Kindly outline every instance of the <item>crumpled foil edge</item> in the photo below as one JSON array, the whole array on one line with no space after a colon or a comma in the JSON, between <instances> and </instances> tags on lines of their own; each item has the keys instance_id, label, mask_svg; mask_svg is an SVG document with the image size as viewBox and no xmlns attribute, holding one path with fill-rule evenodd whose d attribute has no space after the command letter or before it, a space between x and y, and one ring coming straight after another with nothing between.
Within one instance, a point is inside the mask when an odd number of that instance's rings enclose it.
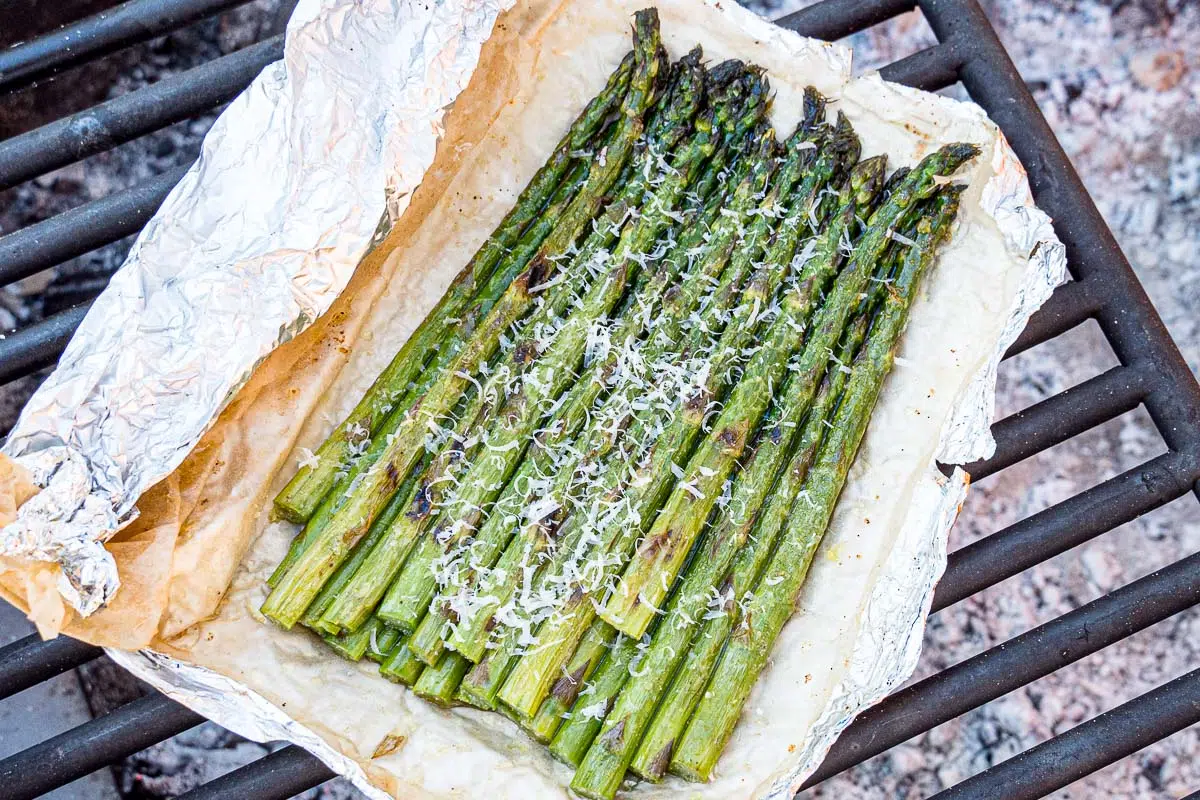
<instances>
[{"instance_id":1,"label":"crumpled foil edge","mask_svg":"<svg viewBox=\"0 0 1200 800\"><path fill-rule=\"evenodd\" d=\"M371 784L362 768L352 759L340 753L307 727L295 721L260 695L238 682L202 667L195 666L149 650L133 652L107 648L105 652L115 662L162 693L240 736L258 742L287 741L300 747L316 757L336 773L347 779L371 800L393 800L389 794Z\"/></svg>"},{"instance_id":2,"label":"crumpled foil edge","mask_svg":"<svg viewBox=\"0 0 1200 800\"><path fill-rule=\"evenodd\" d=\"M139 235L127 259L92 306L55 369L26 405L2 451L30 471L42 491L21 507L16 520L0 530L0 554L60 565L59 593L84 617L102 608L121 586L116 565L103 543L136 517L136 499L178 466L261 361L323 314L345 287L381 225L399 217L434 159L447 108L466 86L497 17L513 0L467 0L432 4L386 0L302 0L289 21L283 60L270 65L223 112L204 139L201 155Z\"/></svg>"},{"instance_id":3,"label":"crumpled foil edge","mask_svg":"<svg viewBox=\"0 0 1200 800\"><path fill-rule=\"evenodd\" d=\"M834 689L824 712L797 746L802 758L787 778L775 782L764 796L774 800L794 797L805 780L816 771L837 739L859 714L883 700L905 682L918 666L926 623L936 587L947 565L948 537L967 492L971 478L958 466L948 478L933 464L930 469L939 493L926 516L909 517L897 538L867 599L844 677ZM1002 133L998 133L991 160L994 173L982 191L981 206L994 221L1012 252L1028 254L1028 266L991 357L970 382L955 405L940 438L937 461L947 464L971 463L992 456L996 446L990 430L995 410L995 395L999 364L1030 318L1068 277L1066 251L1053 229L1049 216L1035 206L1026 172Z\"/></svg>"}]
</instances>

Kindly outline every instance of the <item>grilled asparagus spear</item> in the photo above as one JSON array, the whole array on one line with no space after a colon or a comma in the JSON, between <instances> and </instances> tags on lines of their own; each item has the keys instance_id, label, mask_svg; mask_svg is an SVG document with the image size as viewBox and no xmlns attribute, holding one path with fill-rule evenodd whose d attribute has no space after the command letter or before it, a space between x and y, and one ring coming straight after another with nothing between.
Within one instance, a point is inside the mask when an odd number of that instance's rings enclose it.
<instances>
[{"instance_id":1,"label":"grilled asparagus spear","mask_svg":"<svg viewBox=\"0 0 1200 800\"><path fill-rule=\"evenodd\" d=\"M609 585L624 562L624 557L643 527L642 521L650 521L666 489L672 486L676 465L686 458L701 431L710 403L721 398L741 355L759 328L760 310L767 306L785 271L779 267L790 262L799 235L785 227L780 230L788 235L772 244L773 253L759 268L718 341L704 391L688 401L651 448L650 458L640 467L641 475L630 482L633 513L631 517L620 516L601 533L601 540L588 559L599 568L587 567L586 585L577 589L562 610L538 632L538 645L514 669L498 696L505 702L518 710L530 703L541 702L548 685L595 612L592 602L593 593L611 590ZM780 316L769 324L768 345L754 353L745 371L766 377L783 371L787 365L788 345L799 331L793 326L804 321L808 306L816 299L798 289L790 293Z\"/></svg>"},{"instance_id":2,"label":"grilled asparagus spear","mask_svg":"<svg viewBox=\"0 0 1200 800\"><path fill-rule=\"evenodd\" d=\"M695 781L708 779L740 715L741 708L768 659L772 645L792 612L813 555L827 526L890 366L923 272L935 258L939 245L948 235L957 213L958 191L953 189L941 193L934 214L920 223L919 234L872 327L867 343L857 356L832 425L807 476L803 496L793 506L786 530L742 614L743 623L730 637L710 679L709 688L696 707L671 760L670 770ZM978 151L972 146L953 146L940 151L914 170L917 175L936 165L935 174L948 174ZM889 202L894 202L906 187L899 187Z\"/></svg>"},{"instance_id":3,"label":"grilled asparagus spear","mask_svg":"<svg viewBox=\"0 0 1200 800\"><path fill-rule=\"evenodd\" d=\"M577 159L576 153L589 146L629 89L635 56L631 51L611 75L605 88L586 106L559 143L550 159L539 169L499 225L455 279L449 289L364 395L358 404L316 451L317 464L303 466L275 499L277 514L293 522L307 522L336 480L335 475L349 459L355 440L378 429L385 416L392 412L434 352L446 347L465 331L455 325L470 302L482 307L499 296L516 272L495 269L562 184L571 185L571 180L564 181Z\"/></svg>"},{"instance_id":4,"label":"grilled asparagus spear","mask_svg":"<svg viewBox=\"0 0 1200 800\"><path fill-rule=\"evenodd\" d=\"M376 463L365 472L342 506L303 553L280 578L261 609L264 615L286 629L298 620L320 588L379 513L399 484L405 479L421 453L426 419L438 417L452 407L469 381L470 374L463 371L487 360L496 349L503 332L529 309L535 299L531 291L552 277L556 269L552 258L565 252L592 218L627 161L644 126L643 117L653 98L653 87L662 59L656 11L640 11L635 18L635 60L630 88L622 103L622 116L603 165L592 171L554 229L524 271L510 284L485 319L426 392L406 411L406 421Z\"/></svg>"}]
</instances>

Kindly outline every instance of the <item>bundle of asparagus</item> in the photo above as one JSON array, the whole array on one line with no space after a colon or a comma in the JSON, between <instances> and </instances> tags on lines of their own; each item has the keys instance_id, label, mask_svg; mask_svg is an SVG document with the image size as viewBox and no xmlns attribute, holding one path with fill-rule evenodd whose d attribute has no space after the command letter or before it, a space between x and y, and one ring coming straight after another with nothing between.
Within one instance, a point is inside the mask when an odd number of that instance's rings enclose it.
<instances>
[{"instance_id":1,"label":"bundle of asparagus","mask_svg":"<svg viewBox=\"0 0 1200 800\"><path fill-rule=\"evenodd\" d=\"M954 222L960 189L947 178L977 153L970 145L951 145L888 177L884 157L861 159L858 138L844 116L830 123L824 99L809 89L797 130L781 142L769 126L770 92L762 70L735 60L706 68L698 49L669 65L652 8L636 15L632 50L572 125L511 210L361 400L275 500L277 516L304 525L272 579L262 614L285 629L301 622L347 659L378 661L380 674L441 705L464 703L505 713L577 771L571 788L585 797L612 798L629 773L656 782L668 772L707 781L791 610L852 463L921 280Z\"/></svg>"}]
</instances>

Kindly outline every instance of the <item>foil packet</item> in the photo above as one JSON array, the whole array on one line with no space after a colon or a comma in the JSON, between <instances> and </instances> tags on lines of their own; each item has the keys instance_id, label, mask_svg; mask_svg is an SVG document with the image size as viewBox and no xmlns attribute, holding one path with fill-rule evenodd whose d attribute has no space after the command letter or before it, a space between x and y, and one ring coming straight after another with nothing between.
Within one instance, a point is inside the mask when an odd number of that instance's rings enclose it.
<instances>
[{"instance_id":1,"label":"foil packet","mask_svg":"<svg viewBox=\"0 0 1200 800\"><path fill-rule=\"evenodd\" d=\"M206 136L201 155L143 230L128 257L88 313L54 371L25 406L2 451L30 470L42 492L19 510L18 519L0 531L0 553L59 564L63 596L85 617L107 603L121 585L115 564L102 544L135 518L137 498L179 465L264 357L320 317L343 290L379 228L400 217L433 160L445 112L469 79L503 1L325 3L303 0L289 21L284 59L271 65L229 106Z\"/></svg>"},{"instance_id":2,"label":"foil packet","mask_svg":"<svg viewBox=\"0 0 1200 800\"><path fill-rule=\"evenodd\" d=\"M570 774L503 717L467 709L439 710L379 678L368 665L343 662L307 633L278 631L258 616L264 581L297 529L269 519L270 499L301 459L350 408L506 209L567 124L627 49L629 18L645 1L519 0L511 3L302 0L290 25L285 60L273 66L217 121L198 164L147 227L126 264L85 322L55 373L30 404L5 450L43 489L0 534L0 554L60 563L63 595L82 616L66 632L106 645L114 659L161 691L245 737L298 743L370 796L472 797L484 784L496 798L565 798ZM765 66L776 93L773 123L785 135L796 122L802 87L813 84L852 119L868 155L886 151L896 167L949 140L975 140L987 149L969 173L962 220L917 303L897 361L799 603L710 784L639 784L628 797L790 797L853 718L901 684L915 668L933 589L946 564L946 539L970 480L960 469L944 476L936 463L966 463L990 455L997 364L1032 314L1066 276L1065 251L1031 198L1024 170L979 107L853 74L845 47L805 39L720 0L658 1L666 49L676 57L700 42L710 60L736 56ZM151 607L163 617L131 634L125 601L141 584L118 589L118 561L128 581L138 570L114 551L153 517L177 529L167 567L174 577ZM264 441L284 443L268 455L252 450ZM22 601L0 574L0 591ZM254 451L256 463L228 464Z\"/></svg>"}]
</instances>

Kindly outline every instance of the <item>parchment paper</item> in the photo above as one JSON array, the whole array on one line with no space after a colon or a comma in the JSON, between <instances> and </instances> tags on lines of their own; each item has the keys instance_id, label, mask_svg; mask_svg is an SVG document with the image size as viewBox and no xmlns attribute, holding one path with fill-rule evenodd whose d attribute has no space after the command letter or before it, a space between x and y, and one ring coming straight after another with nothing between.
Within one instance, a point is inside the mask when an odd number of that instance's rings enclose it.
<instances>
[{"instance_id":1,"label":"parchment paper","mask_svg":"<svg viewBox=\"0 0 1200 800\"><path fill-rule=\"evenodd\" d=\"M628 49L630 17L643 1L527 0L501 16L472 81L450 114L436 160L407 212L357 272L349 288L317 326L272 354L178 472L145 497L139 528L118 544L137 548L148 572L170 565L171 581L153 598L138 592L139 561L120 559L126 586L111 608L66 630L104 645L151 648L184 664L149 655L121 655L122 662L173 695L247 736L298 740L344 771L397 797L565 797L570 772L498 714L434 708L376 675L374 665L345 663L305 632L283 633L258 617L267 575L281 557L296 527L267 521L270 499L294 471L300 447L314 448L357 399L503 214L579 109ZM789 622L711 784L640 784L629 796L721 798L788 794L818 762L843 725L905 678L914 667L926 610L945 558L945 537L966 489L966 475L945 478L934 466L940 456L966 460L987 455L995 363L1024 321L1062 277L1061 253L1031 202L1018 165L978 107L890 85L873 76L850 80L848 51L784 32L729 2L658 1L665 43L674 58L699 41L713 62L733 55L765 66L776 93L773 119L781 136L791 133L804 85L815 85L848 114L863 142L865 156L886 151L895 169L950 141L977 141L986 154L963 176L971 182L956 235L929 276L834 520L813 565L796 616ZM1015 207L1025 208L1024 227L996 224ZM212 670L240 686L207 679Z\"/></svg>"}]
</instances>

